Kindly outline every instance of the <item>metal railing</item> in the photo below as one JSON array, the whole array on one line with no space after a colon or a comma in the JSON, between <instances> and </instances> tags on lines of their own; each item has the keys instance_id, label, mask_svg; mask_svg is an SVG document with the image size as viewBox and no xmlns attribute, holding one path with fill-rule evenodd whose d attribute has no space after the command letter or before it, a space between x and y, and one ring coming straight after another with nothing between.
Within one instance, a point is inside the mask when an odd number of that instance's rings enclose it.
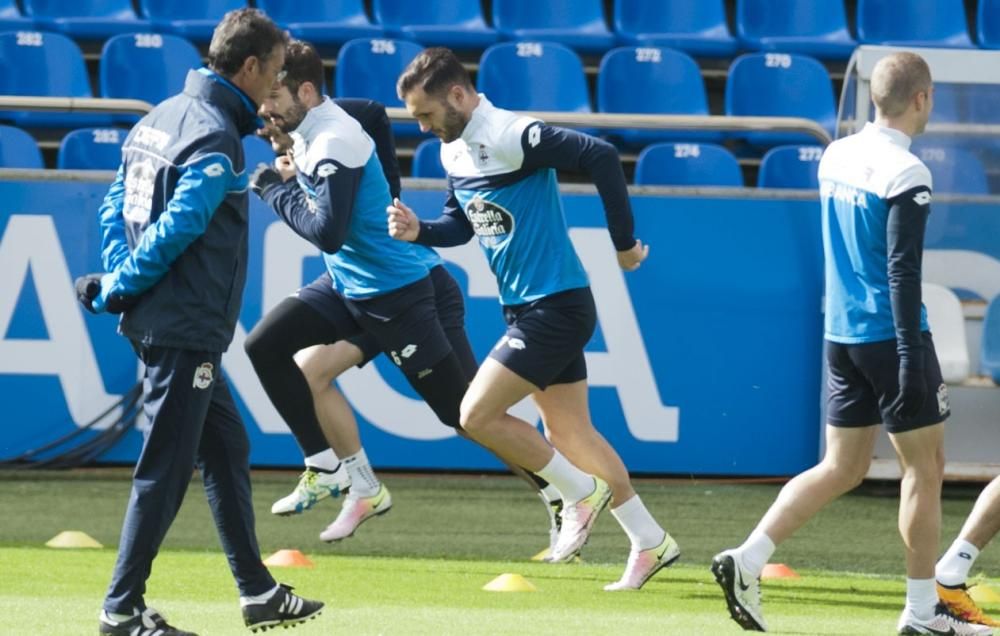
<instances>
[{"instance_id":1,"label":"metal railing","mask_svg":"<svg viewBox=\"0 0 1000 636\"><path fill-rule=\"evenodd\" d=\"M11 96L0 96L0 110L76 113L87 113L128 114L143 115L151 111L154 106L146 101L131 99L91 98L56 97Z\"/></svg>"},{"instance_id":2,"label":"metal railing","mask_svg":"<svg viewBox=\"0 0 1000 636\"><path fill-rule=\"evenodd\" d=\"M832 140L829 133L815 121L803 118L777 117L671 115L550 112L528 111L521 114L541 119L552 125L587 128L610 129L622 128L652 130L672 130L800 133L811 136L824 146ZM0 96L0 110L15 110L49 112L88 113L120 113L142 115L149 112L154 106L147 102L131 99L78 98L14 96ZM405 123L415 122L414 118L403 108L386 108L391 121Z\"/></svg>"},{"instance_id":3,"label":"metal railing","mask_svg":"<svg viewBox=\"0 0 1000 636\"><path fill-rule=\"evenodd\" d=\"M524 111L520 114L540 119L551 125L571 127L609 129L678 130L704 131L771 132L799 133L811 136L824 146L833 140L828 131L814 120L792 117L722 116L585 113L550 111ZM415 122L414 118L403 108L387 108L390 119L396 122Z\"/></svg>"}]
</instances>

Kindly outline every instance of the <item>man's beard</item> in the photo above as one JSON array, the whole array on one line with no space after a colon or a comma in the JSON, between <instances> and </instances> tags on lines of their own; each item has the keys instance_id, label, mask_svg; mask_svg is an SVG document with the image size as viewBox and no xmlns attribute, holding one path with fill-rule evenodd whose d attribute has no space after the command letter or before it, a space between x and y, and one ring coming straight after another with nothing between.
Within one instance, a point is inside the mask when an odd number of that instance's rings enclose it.
<instances>
[{"instance_id":1,"label":"man's beard","mask_svg":"<svg viewBox=\"0 0 1000 636\"><path fill-rule=\"evenodd\" d=\"M449 143L459 138L464 130L468 123L468 118L445 101L445 113L443 125L437 130L433 131L444 143Z\"/></svg>"},{"instance_id":2,"label":"man's beard","mask_svg":"<svg viewBox=\"0 0 1000 636\"><path fill-rule=\"evenodd\" d=\"M286 112L277 116L271 115L272 122L283 132L287 134L295 130L303 121L309 109L303 103L293 96L292 104Z\"/></svg>"}]
</instances>

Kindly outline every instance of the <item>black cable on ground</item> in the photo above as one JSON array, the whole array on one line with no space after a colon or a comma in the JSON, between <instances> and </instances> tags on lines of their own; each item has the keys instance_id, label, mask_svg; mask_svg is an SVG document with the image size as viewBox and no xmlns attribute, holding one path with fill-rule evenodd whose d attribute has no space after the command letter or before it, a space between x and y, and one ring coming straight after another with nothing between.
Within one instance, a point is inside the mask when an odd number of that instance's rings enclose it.
<instances>
[{"instance_id":1,"label":"black cable on ground","mask_svg":"<svg viewBox=\"0 0 1000 636\"><path fill-rule=\"evenodd\" d=\"M39 447L28 450L15 457L0 461L0 468L19 469L44 468L74 468L88 463L114 446L135 424L137 418L142 409L142 383L137 383L122 398L89 422L73 431ZM81 442L77 441L85 432L92 431L112 413L121 408L120 415L105 429ZM43 459L42 456L73 443L77 444Z\"/></svg>"}]
</instances>

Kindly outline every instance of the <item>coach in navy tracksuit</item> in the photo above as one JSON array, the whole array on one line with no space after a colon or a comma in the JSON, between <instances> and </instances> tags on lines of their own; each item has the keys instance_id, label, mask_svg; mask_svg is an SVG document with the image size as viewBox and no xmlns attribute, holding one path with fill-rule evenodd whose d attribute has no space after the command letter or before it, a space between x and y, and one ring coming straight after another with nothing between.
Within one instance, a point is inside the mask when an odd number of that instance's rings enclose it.
<instances>
[{"instance_id":1,"label":"coach in navy tracksuit","mask_svg":"<svg viewBox=\"0 0 1000 636\"><path fill-rule=\"evenodd\" d=\"M265 97L283 69L287 36L261 12L245 9L228 13L216 29L209 52L209 66L189 73L182 93L163 102L135 126L123 146L123 162L100 210L104 275L85 277L78 287L87 309L123 313L118 331L131 340L146 369L143 384L148 429L137 465L120 541L118 558L100 619L101 634L187 634L172 627L144 602L145 583L160 545L181 504L194 467L200 467L210 508L241 597L245 622L251 628L298 622L317 613L323 604L294 597L286 587L277 585L263 564L255 535L248 460L249 441L220 368L221 356L231 342L240 307L247 265L248 196L241 137L258 129L257 103Z\"/></svg>"}]
</instances>

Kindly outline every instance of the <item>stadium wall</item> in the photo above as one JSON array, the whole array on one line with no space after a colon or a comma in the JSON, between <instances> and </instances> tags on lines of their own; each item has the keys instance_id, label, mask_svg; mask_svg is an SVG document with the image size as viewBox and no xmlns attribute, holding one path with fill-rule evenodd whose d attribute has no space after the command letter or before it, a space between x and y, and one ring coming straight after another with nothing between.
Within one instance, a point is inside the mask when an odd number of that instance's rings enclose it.
<instances>
[{"instance_id":1,"label":"stadium wall","mask_svg":"<svg viewBox=\"0 0 1000 636\"><path fill-rule=\"evenodd\" d=\"M617 267L598 197L590 191L570 188L563 194L572 238L591 277L599 310L599 327L587 350L594 421L634 472L709 475L790 475L812 465L818 456L821 415L822 253L815 197L735 190L730 193L645 194L640 189L633 198L638 236L651 245L651 256L638 272L623 274ZM75 303L73 277L101 269L96 212L108 180L48 174L52 180L0 179L0 405L0 459L10 457L73 430L107 408L134 384L140 370L127 342L115 334L115 317L88 315ZM250 433L255 466L301 466L299 450L264 394L242 349L243 340L264 311L322 270L316 250L290 232L267 208L252 198L249 272L240 324L224 365ZM381 357L371 366L348 373L339 384L358 414L367 453L379 468L463 470L501 469L499 462L437 423L390 362ZM477 355L484 357L503 330L494 280L476 244L441 251L466 293L468 330ZM943 215L949 227L927 232L935 247L983 251L1000 266L999 219L993 205L953 204ZM428 190L406 188L406 201L423 215L436 216L445 197L437 185ZM101 460L120 464L135 461L142 440L135 430ZM537 422L537 411L525 403L515 409L523 417Z\"/></svg>"}]
</instances>

